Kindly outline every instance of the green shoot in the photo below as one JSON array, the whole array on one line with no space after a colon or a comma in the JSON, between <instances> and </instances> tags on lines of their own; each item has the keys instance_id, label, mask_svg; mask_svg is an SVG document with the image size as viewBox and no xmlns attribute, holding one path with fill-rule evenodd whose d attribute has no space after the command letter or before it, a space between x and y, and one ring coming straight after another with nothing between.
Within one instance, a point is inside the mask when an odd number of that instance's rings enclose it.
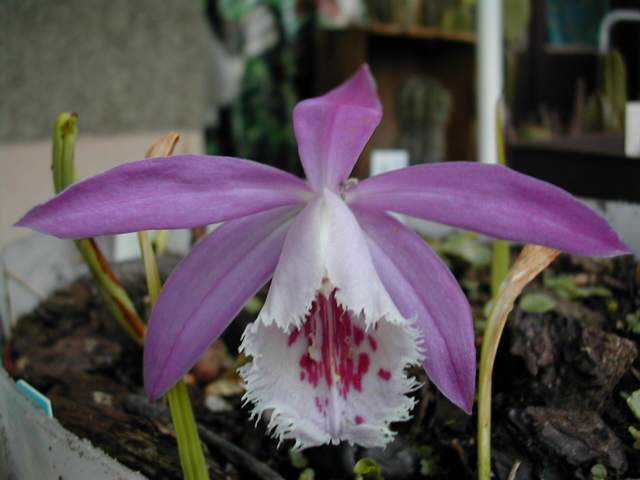
<instances>
[{"instance_id":1,"label":"green shoot","mask_svg":"<svg viewBox=\"0 0 640 480\"><path fill-rule=\"evenodd\" d=\"M491 290L492 298L495 298L498 293L501 284L506 275L509 268L510 259L509 252L509 245L507 241L503 240L495 240L493 243L493 251L491 277ZM504 141L502 120L500 110L500 103L496 107L496 143L498 162L501 165L506 166L506 154Z\"/></svg>"},{"instance_id":2,"label":"green shoot","mask_svg":"<svg viewBox=\"0 0 640 480\"><path fill-rule=\"evenodd\" d=\"M363 458L358 461L354 467L353 472L356 476L356 480L383 480L382 469L380 465L374 460L370 458Z\"/></svg>"},{"instance_id":3,"label":"green shoot","mask_svg":"<svg viewBox=\"0 0 640 480\"><path fill-rule=\"evenodd\" d=\"M75 241L75 243L98 285L106 305L110 312L132 339L142 345L145 327L132 302L119 280L109 265L94 239L89 238ZM58 116L54 125L53 137L52 170L55 192L59 193L73 183L75 179L75 167L74 163L75 145L78 133L78 116L74 113L64 112Z\"/></svg>"},{"instance_id":4,"label":"green shoot","mask_svg":"<svg viewBox=\"0 0 640 480\"><path fill-rule=\"evenodd\" d=\"M183 380L180 380L166 393L172 420L176 434L180 461L185 480L209 480L209 474L208 467L204 455L187 387ZM154 308L161 289L161 281L156 259L152 245L146 232L138 232L138 238L140 246L151 307ZM147 157L158 155L171 155L179 138L177 134L169 133L147 151Z\"/></svg>"}]
</instances>

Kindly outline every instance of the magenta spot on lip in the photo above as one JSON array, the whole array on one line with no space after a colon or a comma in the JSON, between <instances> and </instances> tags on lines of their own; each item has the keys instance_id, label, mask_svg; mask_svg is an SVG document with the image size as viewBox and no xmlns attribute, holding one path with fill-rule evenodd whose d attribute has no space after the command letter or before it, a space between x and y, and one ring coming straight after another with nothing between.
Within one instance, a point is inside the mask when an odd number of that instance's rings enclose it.
<instances>
[{"instance_id":1,"label":"magenta spot on lip","mask_svg":"<svg viewBox=\"0 0 640 480\"><path fill-rule=\"evenodd\" d=\"M365 353L360 353L358 359L358 375L362 375L366 374L369 368L370 362L369 355Z\"/></svg>"},{"instance_id":2,"label":"magenta spot on lip","mask_svg":"<svg viewBox=\"0 0 640 480\"><path fill-rule=\"evenodd\" d=\"M312 332L312 330L313 326L311 322L307 321L304 325L304 332L307 337L309 337ZM307 316L307 320L311 317L317 312L318 308L318 306L317 301L313 301L311 309Z\"/></svg>"},{"instance_id":3,"label":"magenta spot on lip","mask_svg":"<svg viewBox=\"0 0 640 480\"><path fill-rule=\"evenodd\" d=\"M318 364L313 360L308 352L303 354L301 358L299 363L301 368L303 369L303 373L305 373L308 381L314 388L317 386L319 378L318 368Z\"/></svg>"},{"instance_id":4,"label":"magenta spot on lip","mask_svg":"<svg viewBox=\"0 0 640 480\"><path fill-rule=\"evenodd\" d=\"M360 424L364 423L364 418L362 416L358 415L355 416L355 421L356 425L362 425Z\"/></svg>"},{"instance_id":5,"label":"magenta spot on lip","mask_svg":"<svg viewBox=\"0 0 640 480\"><path fill-rule=\"evenodd\" d=\"M362 390L362 377L359 375L354 375L352 380L353 386L356 391L361 392Z\"/></svg>"},{"instance_id":6,"label":"magenta spot on lip","mask_svg":"<svg viewBox=\"0 0 640 480\"><path fill-rule=\"evenodd\" d=\"M301 340L306 343L304 353L300 356L299 365L301 369L300 379L315 388L323 381L329 387L335 386L340 396L346 399L351 390L362 391L363 376L368 373L371 363L370 354L357 350L368 336L363 328L354 324L350 314L336 302L335 290L328 295L318 294L300 329L293 330L289 336L289 345ZM368 341L374 352L378 343L370 335Z\"/></svg>"},{"instance_id":7,"label":"magenta spot on lip","mask_svg":"<svg viewBox=\"0 0 640 480\"><path fill-rule=\"evenodd\" d=\"M377 350L378 345L376 340L373 336L369 334L367 337L369 343L371 348L374 352Z\"/></svg>"},{"instance_id":8,"label":"magenta spot on lip","mask_svg":"<svg viewBox=\"0 0 640 480\"><path fill-rule=\"evenodd\" d=\"M378 371L377 375L383 380L385 381L389 381L391 377L391 372L385 369L381 368Z\"/></svg>"},{"instance_id":9,"label":"magenta spot on lip","mask_svg":"<svg viewBox=\"0 0 640 480\"><path fill-rule=\"evenodd\" d=\"M364 330L360 327L358 326L354 326L354 341L356 346L360 346L360 345L364 339L365 335L365 334Z\"/></svg>"},{"instance_id":10,"label":"magenta spot on lip","mask_svg":"<svg viewBox=\"0 0 640 480\"><path fill-rule=\"evenodd\" d=\"M319 397L317 395L315 398L315 404L317 409L321 414L323 411L323 406L321 401Z\"/></svg>"}]
</instances>

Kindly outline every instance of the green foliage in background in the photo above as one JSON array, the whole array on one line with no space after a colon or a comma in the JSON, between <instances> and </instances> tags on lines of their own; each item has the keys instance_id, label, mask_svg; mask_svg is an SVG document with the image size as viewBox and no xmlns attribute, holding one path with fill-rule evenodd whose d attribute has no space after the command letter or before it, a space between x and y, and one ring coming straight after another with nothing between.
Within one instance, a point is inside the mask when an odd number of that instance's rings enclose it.
<instances>
[{"instance_id":1,"label":"green foliage in background","mask_svg":"<svg viewBox=\"0 0 640 480\"><path fill-rule=\"evenodd\" d=\"M217 7L220 17L227 22L234 25L236 30L242 31L244 21L252 15L272 17L276 39L275 43L261 52L246 54L240 94L231 104L231 131L234 147L233 154L239 157L252 159L294 172L299 168L297 157L297 148L292 125L292 111L298 100L295 84L297 70L299 31L310 19L305 17L299 18L296 13L296 2L292 0L217 0ZM266 18L262 23L269 24Z\"/></svg>"},{"instance_id":2,"label":"green foliage in background","mask_svg":"<svg viewBox=\"0 0 640 480\"><path fill-rule=\"evenodd\" d=\"M622 131L624 127L624 120L627 97L627 73L623 57L618 51L612 50L600 58L599 66L600 82L601 87L598 92L588 99L586 115L586 128L591 131Z\"/></svg>"},{"instance_id":3,"label":"green foliage in background","mask_svg":"<svg viewBox=\"0 0 640 480\"><path fill-rule=\"evenodd\" d=\"M440 255L460 259L468 263L475 268L486 266L491 262L492 255L491 250L488 245L479 239L476 234L469 232L456 232L440 240L434 240L430 242L433 249Z\"/></svg>"},{"instance_id":4,"label":"green foliage in background","mask_svg":"<svg viewBox=\"0 0 640 480\"><path fill-rule=\"evenodd\" d=\"M607 476L607 471L605 466L601 464L595 464L591 469L591 476L592 480L606 480Z\"/></svg>"},{"instance_id":5,"label":"green foliage in background","mask_svg":"<svg viewBox=\"0 0 640 480\"><path fill-rule=\"evenodd\" d=\"M448 0L441 2L444 3L441 21L441 29L448 31L456 31L473 32L475 29L475 14L476 0Z\"/></svg>"},{"instance_id":6,"label":"green foliage in background","mask_svg":"<svg viewBox=\"0 0 640 480\"><path fill-rule=\"evenodd\" d=\"M382 469L380 465L374 460L370 458L363 458L358 461L354 467L353 472L355 475L356 480L384 480L384 477L382 475Z\"/></svg>"},{"instance_id":7,"label":"green foliage in background","mask_svg":"<svg viewBox=\"0 0 640 480\"><path fill-rule=\"evenodd\" d=\"M512 106L515 100L515 92L517 81L518 57L517 53L519 48L524 44L527 36L527 30L531 13L531 6L529 0L511 0L502 2L503 16L503 26L506 49L506 61L505 97L508 105Z\"/></svg>"},{"instance_id":8,"label":"green foliage in background","mask_svg":"<svg viewBox=\"0 0 640 480\"><path fill-rule=\"evenodd\" d=\"M633 333L640 335L640 309L633 312L628 313L625 317L625 321L627 329Z\"/></svg>"},{"instance_id":9,"label":"green foliage in background","mask_svg":"<svg viewBox=\"0 0 640 480\"><path fill-rule=\"evenodd\" d=\"M234 101L231 108L232 128L237 157L256 159L265 163L276 164L283 158L295 160L296 144L292 126L291 113L297 100L293 84L293 76L295 68L291 53L285 50L281 52L267 52L265 56L248 59L242 83L242 95ZM282 69L283 78L279 79L275 77L271 64L275 60Z\"/></svg>"},{"instance_id":10,"label":"green foliage in background","mask_svg":"<svg viewBox=\"0 0 640 480\"><path fill-rule=\"evenodd\" d=\"M440 468L438 464L440 461L440 456L436 452L434 448L430 446L424 445L426 446L421 446L417 449L420 456L420 475L426 477L430 477L438 475L440 472Z\"/></svg>"},{"instance_id":11,"label":"green foliage in background","mask_svg":"<svg viewBox=\"0 0 640 480\"><path fill-rule=\"evenodd\" d=\"M298 478L298 480L315 480L315 471L311 468L305 468L301 473Z\"/></svg>"},{"instance_id":12,"label":"green foliage in background","mask_svg":"<svg viewBox=\"0 0 640 480\"><path fill-rule=\"evenodd\" d=\"M433 77L422 75L412 75L403 82L397 98L397 115L401 128L413 130L417 124L423 128L428 124L440 125L445 123L449 117L452 107L452 99L449 90L439 81Z\"/></svg>"},{"instance_id":13,"label":"green foliage in background","mask_svg":"<svg viewBox=\"0 0 640 480\"><path fill-rule=\"evenodd\" d=\"M541 314L551 311L555 308L556 304L555 300L550 296L544 293L529 293L521 297L519 303L519 308L523 311L529 313L537 313Z\"/></svg>"},{"instance_id":14,"label":"green foliage in background","mask_svg":"<svg viewBox=\"0 0 640 480\"><path fill-rule=\"evenodd\" d=\"M593 297L602 297L607 298L612 296L611 291L605 287L599 286L579 286L575 275L567 274L553 275L550 271L546 271L543 277L543 286L555 292L559 297L571 300L578 300Z\"/></svg>"},{"instance_id":15,"label":"green foliage in background","mask_svg":"<svg viewBox=\"0 0 640 480\"><path fill-rule=\"evenodd\" d=\"M503 25L505 41L508 49L518 46L526 37L531 10L531 5L529 0L511 0L502 2L503 16Z\"/></svg>"}]
</instances>

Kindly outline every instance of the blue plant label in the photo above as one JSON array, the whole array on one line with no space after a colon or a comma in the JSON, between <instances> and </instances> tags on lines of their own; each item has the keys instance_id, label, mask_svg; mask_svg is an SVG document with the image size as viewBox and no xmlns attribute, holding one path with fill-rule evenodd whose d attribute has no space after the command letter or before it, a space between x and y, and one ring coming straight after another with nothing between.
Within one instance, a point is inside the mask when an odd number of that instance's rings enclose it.
<instances>
[{"instance_id":1,"label":"blue plant label","mask_svg":"<svg viewBox=\"0 0 640 480\"><path fill-rule=\"evenodd\" d=\"M17 380L16 385L17 389L26 396L38 407L45 412L46 415L53 418L53 414L51 402L49 398L44 395L24 380Z\"/></svg>"}]
</instances>

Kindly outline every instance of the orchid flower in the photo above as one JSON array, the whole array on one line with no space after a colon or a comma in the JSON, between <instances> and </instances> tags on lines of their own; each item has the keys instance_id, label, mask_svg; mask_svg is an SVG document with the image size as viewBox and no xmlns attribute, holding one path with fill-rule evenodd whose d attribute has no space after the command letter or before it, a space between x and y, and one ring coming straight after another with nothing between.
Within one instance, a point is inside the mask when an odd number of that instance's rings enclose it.
<instances>
[{"instance_id":1,"label":"orchid flower","mask_svg":"<svg viewBox=\"0 0 640 480\"><path fill-rule=\"evenodd\" d=\"M18 224L59 237L78 238L153 229L182 228L225 222L188 254L167 280L150 319L144 354L144 388L154 400L164 394L197 360L256 292L272 279L266 301L257 319L245 329L241 349L254 360L241 371L247 387L246 399L254 404L254 415L271 410L270 427L280 439L294 439L299 448L346 440L366 446L383 446L393 437L389 423L407 418L414 402L408 395L418 384L406 374L406 366L421 363L432 382L455 404L469 413L473 404L476 362L473 325L469 305L453 274L422 239L387 212L396 212L476 231L499 238L544 245L580 255L609 256L629 252L623 242L602 218L560 188L499 166L460 162L416 166L379 175L357 183L347 177L381 119L382 110L373 79L366 64L349 80L323 96L302 101L294 108L294 128L307 181L259 163L228 157L185 155L132 162L72 186L51 200L31 210Z\"/></svg>"}]
</instances>

